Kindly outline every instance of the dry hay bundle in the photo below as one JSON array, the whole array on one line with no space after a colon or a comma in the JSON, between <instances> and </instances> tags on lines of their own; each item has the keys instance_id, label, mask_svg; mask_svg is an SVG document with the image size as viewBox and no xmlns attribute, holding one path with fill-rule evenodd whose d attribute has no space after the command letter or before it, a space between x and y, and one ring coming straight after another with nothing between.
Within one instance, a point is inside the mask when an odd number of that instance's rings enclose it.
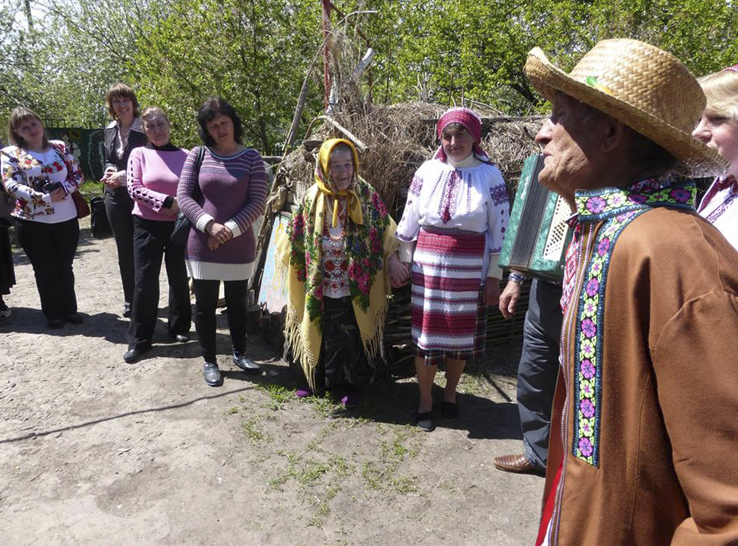
<instances>
[{"instance_id":1,"label":"dry hay bundle","mask_svg":"<svg viewBox=\"0 0 738 546\"><path fill-rule=\"evenodd\" d=\"M323 140L334 137L347 138L348 134L339 128L346 128L354 141L365 146L359 146L360 175L376 188L396 219L401 216L409 186L418 167L433 155L438 146L435 127L438 118L447 107L433 104L416 102L366 108L364 113L339 114L332 118L336 124L326 121L316 129L308 132L302 146L288 155L280 166L281 178L294 193L294 202L299 202L307 188L314 182L313 171L318 147ZM541 124L541 118L484 117L482 147L500 169L513 197L525 158L537 149L533 139Z\"/></svg>"}]
</instances>

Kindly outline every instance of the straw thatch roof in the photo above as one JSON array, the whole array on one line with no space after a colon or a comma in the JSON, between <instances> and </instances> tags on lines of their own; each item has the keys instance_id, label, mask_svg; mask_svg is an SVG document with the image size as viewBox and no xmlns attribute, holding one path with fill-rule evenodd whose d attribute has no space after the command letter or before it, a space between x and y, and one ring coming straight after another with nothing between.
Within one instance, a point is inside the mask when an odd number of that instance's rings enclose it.
<instances>
[{"instance_id":1,"label":"straw thatch roof","mask_svg":"<svg viewBox=\"0 0 738 546\"><path fill-rule=\"evenodd\" d=\"M313 183L313 172L317 150L324 139L335 137L347 138L357 144L360 158L360 174L376 188L396 218L400 216L413 174L422 163L433 155L438 145L434 126L446 107L433 104L416 102L373 107L358 114L338 114L330 118L322 117L309 129L302 144L285 158L277 169L277 186L286 185L292 192L292 202L299 202L306 189ZM484 117L482 147L499 167L513 197L525 157L538 150L533 139L542 121L541 117L519 118L496 116Z\"/></svg>"}]
</instances>

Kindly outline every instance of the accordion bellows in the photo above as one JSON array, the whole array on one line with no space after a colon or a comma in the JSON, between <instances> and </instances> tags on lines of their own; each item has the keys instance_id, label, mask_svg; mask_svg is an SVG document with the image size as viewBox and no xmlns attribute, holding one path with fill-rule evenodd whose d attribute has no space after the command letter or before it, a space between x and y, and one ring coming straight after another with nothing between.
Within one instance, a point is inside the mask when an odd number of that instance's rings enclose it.
<instances>
[{"instance_id":1,"label":"accordion bellows","mask_svg":"<svg viewBox=\"0 0 738 546\"><path fill-rule=\"evenodd\" d=\"M499 262L500 267L507 270L513 269L541 279L558 282L563 278L566 247L571 239L571 232L565 220L572 215L569 206L559 195L543 187L538 180L538 175L543 166L543 156L534 154L526 159L518 186L508 228L504 240Z\"/></svg>"}]
</instances>

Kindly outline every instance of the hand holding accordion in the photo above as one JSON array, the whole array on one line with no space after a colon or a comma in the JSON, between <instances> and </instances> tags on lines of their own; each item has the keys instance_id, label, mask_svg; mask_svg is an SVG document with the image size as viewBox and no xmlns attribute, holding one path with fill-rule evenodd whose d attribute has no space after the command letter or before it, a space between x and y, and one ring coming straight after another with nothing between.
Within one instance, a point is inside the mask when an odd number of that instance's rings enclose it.
<instances>
[{"instance_id":1,"label":"hand holding accordion","mask_svg":"<svg viewBox=\"0 0 738 546\"><path fill-rule=\"evenodd\" d=\"M500 257L499 266L506 270L513 269L541 279L558 282L562 282L566 249L572 236L566 220L571 214L569 206L562 197L542 186L538 180L538 175L543 167L543 155L532 155L525 160Z\"/></svg>"}]
</instances>

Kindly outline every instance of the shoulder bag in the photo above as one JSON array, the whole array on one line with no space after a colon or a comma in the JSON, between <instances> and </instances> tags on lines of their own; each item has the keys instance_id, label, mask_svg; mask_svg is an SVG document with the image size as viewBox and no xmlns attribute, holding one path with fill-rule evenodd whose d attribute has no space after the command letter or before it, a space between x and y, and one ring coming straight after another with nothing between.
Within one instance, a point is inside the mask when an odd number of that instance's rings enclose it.
<instances>
[{"instance_id":1,"label":"shoulder bag","mask_svg":"<svg viewBox=\"0 0 738 546\"><path fill-rule=\"evenodd\" d=\"M184 214L184 212L180 209L170 238L173 243L182 246L186 245L192 225L188 218ZM195 163L194 174L196 182L192 197L196 201L200 199L201 191L199 184L199 174L200 168L204 155L205 146L199 146L198 151L197 158Z\"/></svg>"}]
</instances>

